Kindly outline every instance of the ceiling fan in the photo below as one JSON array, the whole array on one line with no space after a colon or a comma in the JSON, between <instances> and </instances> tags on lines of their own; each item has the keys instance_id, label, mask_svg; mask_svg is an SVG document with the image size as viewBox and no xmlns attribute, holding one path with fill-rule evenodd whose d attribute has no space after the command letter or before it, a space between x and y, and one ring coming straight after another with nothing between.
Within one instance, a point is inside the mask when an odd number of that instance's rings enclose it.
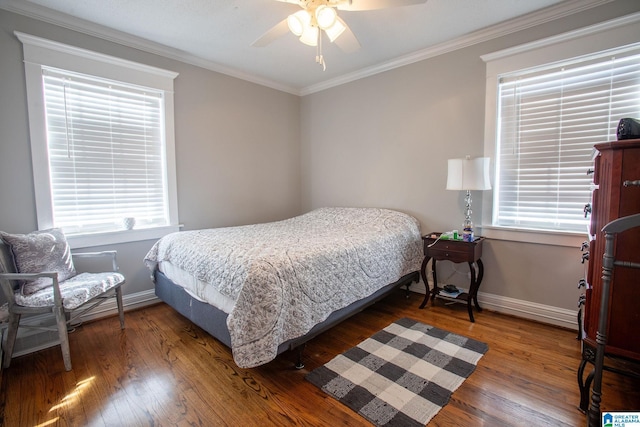
<instances>
[{"instance_id":1,"label":"ceiling fan","mask_svg":"<svg viewBox=\"0 0 640 427\"><path fill-rule=\"evenodd\" d=\"M346 11L364 11L425 3L428 0L275 0L280 2L295 4L303 9L290 15L272 28L254 42L251 46L264 47L290 31L297 36L302 43L317 47L316 62L322 65L324 70L326 66L322 53L322 46L323 32L328 38L330 42L334 43L347 53L352 52L360 48L360 44L356 37L349 27L337 14L337 10Z\"/></svg>"}]
</instances>

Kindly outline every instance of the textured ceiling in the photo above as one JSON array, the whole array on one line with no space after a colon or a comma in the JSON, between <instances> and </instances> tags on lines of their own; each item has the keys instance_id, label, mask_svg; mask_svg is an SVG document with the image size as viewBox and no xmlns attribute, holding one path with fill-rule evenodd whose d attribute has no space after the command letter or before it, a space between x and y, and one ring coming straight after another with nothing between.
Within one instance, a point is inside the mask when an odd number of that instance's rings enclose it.
<instances>
[{"instance_id":1,"label":"textured ceiling","mask_svg":"<svg viewBox=\"0 0 640 427\"><path fill-rule=\"evenodd\" d=\"M421 52L497 28L510 28L545 21L606 2L602 0L430 0L423 4L370 11L340 11L339 15L350 27L363 47L352 53L345 53L329 42L322 44L327 70L315 63L316 48L304 45L290 32L265 47L251 47L254 41L289 14L299 10L298 6L270 0L0 0L1 8L52 22L130 45L139 46L212 69L294 93L306 93L355 76L371 74L379 70L420 56Z\"/></svg>"}]
</instances>

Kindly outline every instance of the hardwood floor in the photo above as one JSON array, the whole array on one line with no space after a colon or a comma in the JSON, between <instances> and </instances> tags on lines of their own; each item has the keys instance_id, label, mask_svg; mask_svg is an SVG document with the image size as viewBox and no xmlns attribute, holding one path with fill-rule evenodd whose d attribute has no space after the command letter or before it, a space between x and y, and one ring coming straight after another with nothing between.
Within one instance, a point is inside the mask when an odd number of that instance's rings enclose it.
<instances>
[{"instance_id":1,"label":"hardwood floor","mask_svg":"<svg viewBox=\"0 0 640 427\"><path fill-rule=\"evenodd\" d=\"M586 424L585 417L577 408L579 397L576 375L580 354L580 345L573 332L495 313L485 310L477 315L475 324L469 323L464 305L445 306L441 300L423 310L417 309L423 296L413 293L408 301L400 291L311 341L305 351L305 370L293 370L294 353L285 353L267 365L252 369L240 369L234 363L228 349L166 305L160 304L126 313L126 330L120 331L117 316L86 324L70 335L73 371L65 372L59 346L14 359L10 368L3 371L0 395L0 418L5 426L169 426L174 425L221 426L277 425L344 426L367 425L365 420L303 379L305 374L399 318L408 317L488 343L489 350L480 361L476 370L452 396L451 400L431 421L430 426L578 426ZM640 381L605 372L602 410L640 410Z\"/></svg>"}]
</instances>

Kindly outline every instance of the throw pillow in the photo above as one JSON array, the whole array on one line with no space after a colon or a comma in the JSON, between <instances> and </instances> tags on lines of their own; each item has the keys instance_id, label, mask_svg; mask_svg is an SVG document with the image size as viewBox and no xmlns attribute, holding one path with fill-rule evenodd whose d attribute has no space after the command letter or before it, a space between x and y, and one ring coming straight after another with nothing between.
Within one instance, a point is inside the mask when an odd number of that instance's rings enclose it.
<instances>
[{"instance_id":1,"label":"throw pillow","mask_svg":"<svg viewBox=\"0 0 640 427\"><path fill-rule=\"evenodd\" d=\"M76 271L73 263L69 245L61 229L39 230L25 235L0 232L0 237L10 247L18 273L24 273L57 272L60 282L76 275ZM30 295L46 287L52 286L52 280L46 277L22 282L21 291L23 295Z\"/></svg>"}]
</instances>

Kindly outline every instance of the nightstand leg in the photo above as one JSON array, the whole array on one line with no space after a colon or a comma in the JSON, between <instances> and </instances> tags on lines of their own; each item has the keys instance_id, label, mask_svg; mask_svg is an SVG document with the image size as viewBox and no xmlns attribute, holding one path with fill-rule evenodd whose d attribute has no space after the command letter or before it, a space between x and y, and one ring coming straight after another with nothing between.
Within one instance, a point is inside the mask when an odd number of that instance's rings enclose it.
<instances>
[{"instance_id":1,"label":"nightstand leg","mask_svg":"<svg viewBox=\"0 0 640 427\"><path fill-rule=\"evenodd\" d=\"M437 279L436 268L436 260L435 257L432 261L432 269L433 285L434 285L431 296L431 300L433 301L435 300L435 296L437 295L439 291Z\"/></svg>"},{"instance_id":2,"label":"nightstand leg","mask_svg":"<svg viewBox=\"0 0 640 427\"><path fill-rule=\"evenodd\" d=\"M476 273L475 268L473 262L469 262L470 273L471 275L469 293L467 299L467 305L469 317L471 322L475 322L473 314L472 306L472 302L476 297Z\"/></svg>"},{"instance_id":3,"label":"nightstand leg","mask_svg":"<svg viewBox=\"0 0 640 427\"><path fill-rule=\"evenodd\" d=\"M422 263L421 268L421 276L425 286L425 296L419 308L422 309L426 306L430 293L430 291L426 274L426 269L428 262L430 258L426 256Z\"/></svg>"},{"instance_id":4,"label":"nightstand leg","mask_svg":"<svg viewBox=\"0 0 640 427\"><path fill-rule=\"evenodd\" d=\"M477 294L483 278L484 272L484 267L482 262L480 258L476 262L478 266L478 275L477 279L473 298L475 306L478 311L482 311L482 309L479 305L478 303Z\"/></svg>"}]
</instances>

